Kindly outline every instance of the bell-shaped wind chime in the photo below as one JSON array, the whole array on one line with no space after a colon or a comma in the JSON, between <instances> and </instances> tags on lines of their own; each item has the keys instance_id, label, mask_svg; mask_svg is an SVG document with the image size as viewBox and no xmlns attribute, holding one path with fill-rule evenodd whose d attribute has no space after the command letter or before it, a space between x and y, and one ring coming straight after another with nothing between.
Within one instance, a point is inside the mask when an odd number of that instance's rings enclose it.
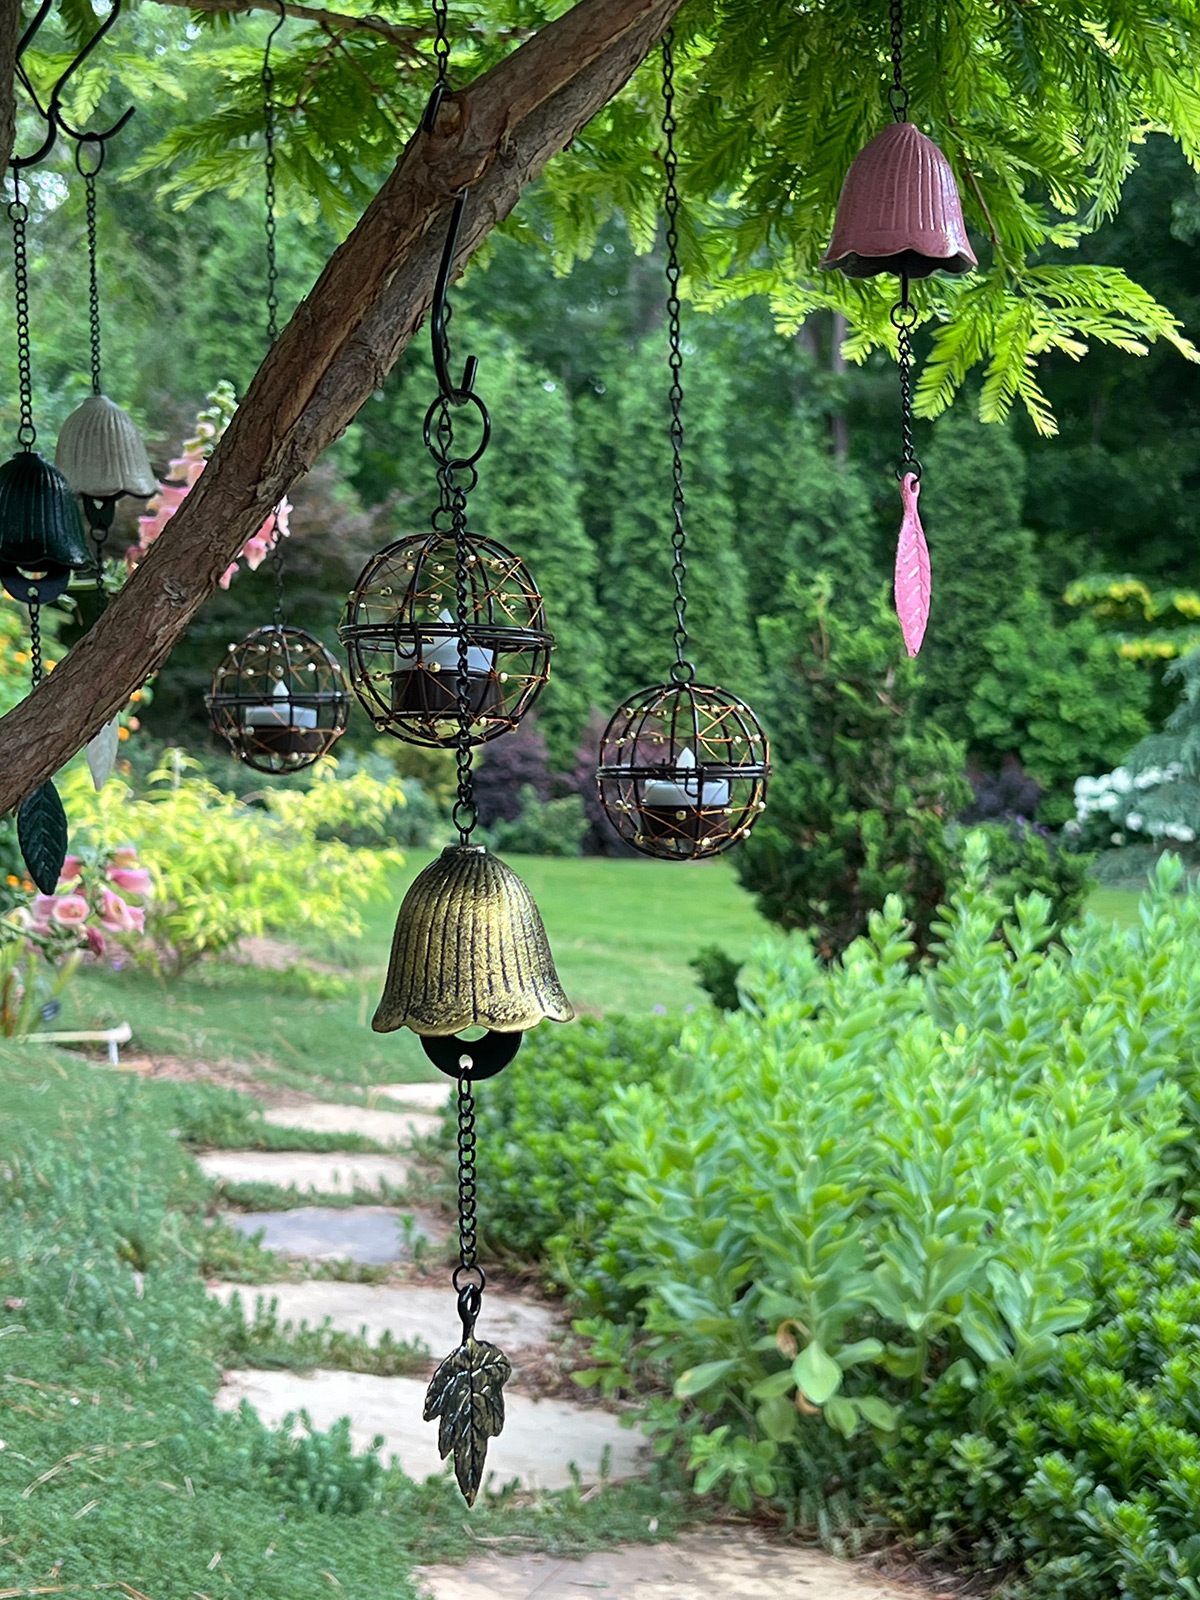
<instances>
[{"instance_id":1,"label":"bell-shaped wind chime","mask_svg":"<svg viewBox=\"0 0 1200 1600\"><path fill-rule=\"evenodd\" d=\"M38 165L51 152L60 129L71 133L62 116L61 97L70 78L117 20L118 4L57 81L44 107L21 61L28 46L50 11L52 0L44 0L16 47L16 78L25 89L46 129L41 145L30 155L11 159L13 197L7 208L13 231L15 301L20 413L17 453L0 467L0 585L29 610L32 685L35 692L44 675L39 612L65 592L73 574L93 564L72 485L58 468L33 449L38 436L33 420L27 251L28 206L22 195L22 173ZM44 894L55 892L69 841L65 812L53 782L48 780L22 801L17 814L18 843L31 879Z\"/></svg>"},{"instance_id":2,"label":"bell-shaped wind chime","mask_svg":"<svg viewBox=\"0 0 1200 1600\"><path fill-rule=\"evenodd\" d=\"M213 727L241 762L265 773L295 772L310 767L331 749L346 728L351 700L340 664L322 642L303 629L288 625L285 619L283 534L277 509L271 554L275 591L274 619L231 645L216 668L206 703ZM277 259L275 201L275 103L271 45L287 19L283 0L277 0L280 16L267 37L261 74L265 149L265 230L267 269L267 348L274 344L278 331Z\"/></svg>"},{"instance_id":3,"label":"bell-shaped wind chime","mask_svg":"<svg viewBox=\"0 0 1200 1600\"><path fill-rule=\"evenodd\" d=\"M896 553L894 589L896 609L908 655L917 655L927 626L931 596L931 572L929 554L917 505L922 471L913 444L912 333L919 317L909 294L910 281L940 271L962 275L978 264L966 232L958 191L950 164L937 145L908 120L909 95L903 80L903 0L890 0L892 80L887 96L895 120L864 147L849 169L840 194L830 246L820 265L858 279L891 272L899 277L900 295L890 315L897 334L901 397L902 449L898 473L902 503L902 521Z\"/></svg>"},{"instance_id":4,"label":"bell-shaped wind chime","mask_svg":"<svg viewBox=\"0 0 1200 1600\"><path fill-rule=\"evenodd\" d=\"M476 1247L475 1083L499 1073L517 1054L523 1033L545 1019L569 1021L574 1012L561 987L538 909L525 885L510 868L471 838L477 820L472 777L473 749L514 728L547 680L553 637L546 627L542 598L522 561L502 545L469 532L466 503L490 435L490 415L474 387L478 362L470 357L459 387L450 379L447 295L467 193L455 201L431 308L432 350L440 390L424 420L424 441L435 462L439 499L430 534L399 540L371 560L351 593L342 629L354 690L378 728L408 743L455 749L458 779L453 819L459 838L413 881L399 909L385 989L372 1023L378 1033L411 1028L438 1069L457 1080L459 1257L453 1276L462 1340L438 1368L426 1393L425 1420L439 1420L439 1455L453 1458L458 1485L471 1505L483 1480L488 1440L504 1427L503 1386L512 1370L500 1348L474 1336L487 1280ZM438 76L422 125L431 134L449 85L445 2L433 0ZM480 438L470 451L455 443L455 412L473 409ZM467 1041L463 1030L485 1028L484 1036Z\"/></svg>"},{"instance_id":5,"label":"bell-shaped wind chime","mask_svg":"<svg viewBox=\"0 0 1200 1600\"><path fill-rule=\"evenodd\" d=\"M672 449L675 655L670 682L639 691L616 709L602 737L597 775L601 804L620 837L644 854L670 860L695 860L717 855L745 837L764 808L769 768L769 743L753 712L743 701L720 687L698 684L688 654L683 471L682 368L679 286L677 160L675 143L673 30L662 41L664 113L663 117L668 298L670 436Z\"/></svg>"}]
</instances>

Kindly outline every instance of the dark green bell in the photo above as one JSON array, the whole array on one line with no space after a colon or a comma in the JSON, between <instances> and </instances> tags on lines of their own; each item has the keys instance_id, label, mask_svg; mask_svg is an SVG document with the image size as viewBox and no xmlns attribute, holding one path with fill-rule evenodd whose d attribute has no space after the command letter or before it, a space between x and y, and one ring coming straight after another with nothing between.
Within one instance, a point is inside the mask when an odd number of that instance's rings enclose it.
<instances>
[{"instance_id":1,"label":"dark green bell","mask_svg":"<svg viewBox=\"0 0 1200 1600\"><path fill-rule=\"evenodd\" d=\"M31 598L28 573L45 574L36 585L40 598L47 601L65 589L71 571L89 567L92 562L76 499L68 480L45 458L33 450L22 450L0 466L0 582L19 599Z\"/></svg>"}]
</instances>

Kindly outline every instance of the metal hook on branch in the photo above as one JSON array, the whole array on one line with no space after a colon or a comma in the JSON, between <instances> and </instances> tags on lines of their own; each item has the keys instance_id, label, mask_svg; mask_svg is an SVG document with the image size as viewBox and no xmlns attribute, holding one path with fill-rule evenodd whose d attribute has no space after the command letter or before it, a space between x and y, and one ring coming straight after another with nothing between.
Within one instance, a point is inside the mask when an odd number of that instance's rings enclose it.
<instances>
[{"instance_id":1,"label":"metal hook on branch","mask_svg":"<svg viewBox=\"0 0 1200 1600\"><path fill-rule=\"evenodd\" d=\"M438 272L431 309L431 340L433 361L441 395L449 404L460 405L472 398L478 366L478 359L471 355L466 359L461 386L455 388L449 370L451 355L447 329L450 317L447 295L465 206L469 191L464 189L456 199Z\"/></svg>"},{"instance_id":2,"label":"metal hook on branch","mask_svg":"<svg viewBox=\"0 0 1200 1600\"><path fill-rule=\"evenodd\" d=\"M106 143L128 123L137 108L130 106L111 127L103 131L89 131L73 127L63 114L62 99L68 83L116 23L121 12L122 0L114 0L110 12L53 85L48 101L44 107L22 61L22 57L49 14L53 0L43 0L18 43L16 55L16 76L28 94L38 114L46 122L46 134L40 147L28 156L12 156L10 166L17 171L37 166L51 152L60 130L81 146L85 143L99 147L93 174L103 165Z\"/></svg>"}]
</instances>

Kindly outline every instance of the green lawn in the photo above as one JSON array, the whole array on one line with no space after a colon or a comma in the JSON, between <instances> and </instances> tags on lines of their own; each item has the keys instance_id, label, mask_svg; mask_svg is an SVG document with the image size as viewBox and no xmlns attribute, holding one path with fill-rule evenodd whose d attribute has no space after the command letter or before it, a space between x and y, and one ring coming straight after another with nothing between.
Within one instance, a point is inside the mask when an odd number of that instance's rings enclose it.
<instances>
[{"instance_id":1,"label":"green lawn","mask_svg":"<svg viewBox=\"0 0 1200 1600\"><path fill-rule=\"evenodd\" d=\"M232 1059L298 1082L316 1079L359 1085L429 1078L433 1072L412 1034L374 1035L369 1024L382 985L397 907L409 883L430 858L429 852L412 852L381 898L366 909L364 935L350 942L306 941L309 955L347 968L349 977L329 979L249 969L223 962L202 966L167 986L142 973L85 971L72 984L58 1027L98 1027L128 1019L135 1031L134 1049L217 1060ZM513 863L539 902L566 990L581 1012L681 1010L705 1000L687 963L704 944L719 943L738 959L768 930L726 861L694 865L634 860L515 858Z\"/></svg>"}]
</instances>

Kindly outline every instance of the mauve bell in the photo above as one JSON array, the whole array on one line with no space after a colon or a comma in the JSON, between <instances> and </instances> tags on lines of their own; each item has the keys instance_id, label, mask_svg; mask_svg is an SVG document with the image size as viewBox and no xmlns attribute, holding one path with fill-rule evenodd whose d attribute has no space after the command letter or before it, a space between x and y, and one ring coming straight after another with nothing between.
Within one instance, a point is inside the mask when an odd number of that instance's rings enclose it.
<instances>
[{"instance_id":1,"label":"mauve bell","mask_svg":"<svg viewBox=\"0 0 1200 1600\"><path fill-rule=\"evenodd\" d=\"M850 167L840 193L830 247L819 265L826 269L837 268L849 277L862 278L888 273L923 279L938 270L962 275L978 264L968 238L956 184L950 164L937 145L909 121L890 124L864 147Z\"/></svg>"},{"instance_id":2,"label":"mauve bell","mask_svg":"<svg viewBox=\"0 0 1200 1600\"><path fill-rule=\"evenodd\" d=\"M511 1035L530 1029L543 1019L569 1021L575 1013L560 984L540 915L528 888L511 869L481 846L451 845L413 881L400 907L384 992L372 1022L375 1032L388 1032L406 1026L422 1037L447 1038L475 1025Z\"/></svg>"},{"instance_id":3,"label":"mauve bell","mask_svg":"<svg viewBox=\"0 0 1200 1600\"><path fill-rule=\"evenodd\" d=\"M18 599L52 600L65 591L72 571L88 567L92 560L82 526L77 501L67 480L50 462L34 450L21 450L0 467L0 583ZM32 573L45 575L35 581L24 575Z\"/></svg>"},{"instance_id":4,"label":"mauve bell","mask_svg":"<svg viewBox=\"0 0 1200 1600\"><path fill-rule=\"evenodd\" d=\"M89 395L61 426L54 462L77 493L90 499L114 499L127 495L143 498L154 494L158 485L138 429L125 411L103 394Z\"/></svg>"}]
</instances>

